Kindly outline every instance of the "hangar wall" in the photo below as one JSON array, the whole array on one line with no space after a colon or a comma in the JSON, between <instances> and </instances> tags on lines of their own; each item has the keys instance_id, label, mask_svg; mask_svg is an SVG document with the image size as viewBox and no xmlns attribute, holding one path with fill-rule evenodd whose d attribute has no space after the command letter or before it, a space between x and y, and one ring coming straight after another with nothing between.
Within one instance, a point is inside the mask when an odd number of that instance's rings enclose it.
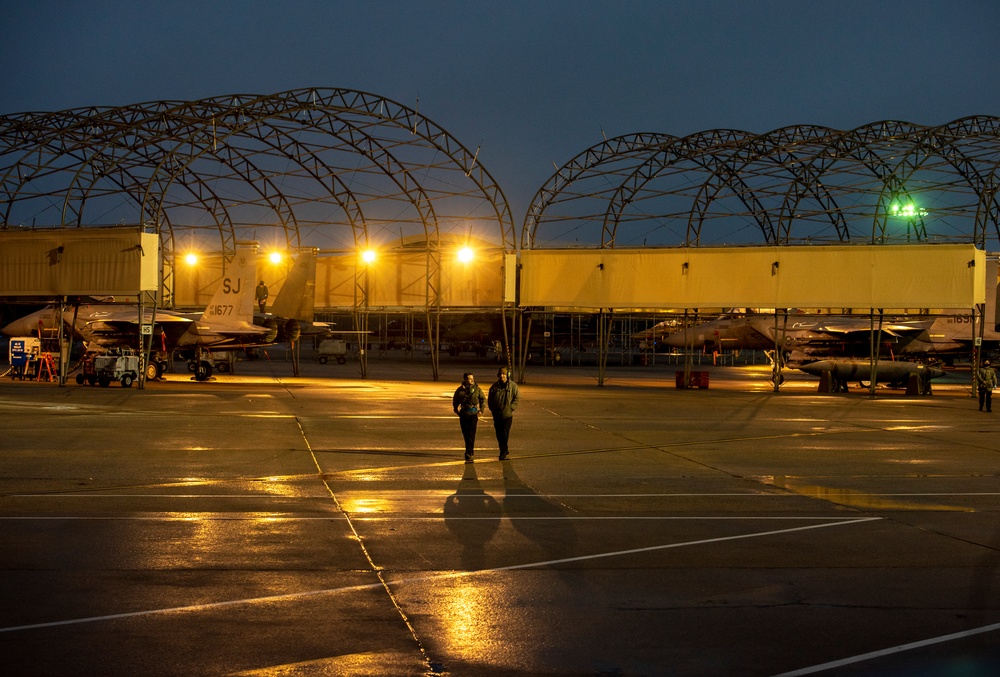
<instances>
[{"instance_id":1,"label":"hangar wall","mask_svg":"<svg viewBox=\"0 0 1000 677\"><path fill-rule=\"evenodd\" d=\"M526 250L521 253L520 306L558 307L575 310L621 309L664 310L722 307L793 308L833 307L846 309L969 308L985 302L985 253L971 245L944 245L805 246L714 248L565 250Z\"/></svg>"},{"instance_id":2,"label":"hangar wall","mask_svg":"<svg viewBox=\"0 0 1000 677\"><path fill-rule=\"evenodd\" d=\"M503 269L505 258L503 250L476 249L474 261L462 263L449 251L442 255L436 280L428 280L427 254L422 251L391 251L379 253L378 258L371 264L362 261L356 252L319 254L316 264L315 306L319 310L350 310L363 305L367 277L368 308L422 310L435 304L435 290L440 299L440 308L500 308L504 300ZM173 298L177 308L205 307L222 277L222 256L201 256L197 265L189 266L181 262L175 265ZM280 290L287 276L288 262L272 265L262 253L257 261L257 279L266 281L272 301Z\"/></svg>"}]
</instances>

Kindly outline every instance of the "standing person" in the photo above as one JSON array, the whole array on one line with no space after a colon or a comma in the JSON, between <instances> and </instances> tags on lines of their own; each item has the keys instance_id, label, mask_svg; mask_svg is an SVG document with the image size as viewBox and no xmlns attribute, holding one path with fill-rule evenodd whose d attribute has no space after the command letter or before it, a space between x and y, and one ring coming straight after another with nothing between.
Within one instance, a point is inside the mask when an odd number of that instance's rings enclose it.
<instances>
[{"instance_id":1,"label":"standing person","mask_svg":"<svg viewBox=\"0 0 1000 677\"><path fill-rule=\"evenodd\" d=\"M979 410L983 412L984 404L987 412L991 412L991 408L992 390L997 387L997 375L995 371L991 366L990 362L987 358L982 364L977 374L977 380L979 399Z\"/></svg>"},{"instance_id":2,"label":"standing person","mask_svg":"<svg viewBox=\"0 0 1000 677\"><path fill-rule=\"evenodd\" d=\"M268 287L262 279L258 284L255 291L255 297L259 307L260 313L265 313L265 308L269 293Z\"/></svg>"},{"instance_id":3,"label":"standing person","mask_svg":"<svg viewBox=\"0 0 1000 677\"><path fill-rule=\"evenodd\" d=\"M508 445L513 416L519 401L519 393L517 384L509 380L509 373L507 368L503 367L497 371L498 380L490 386L488 393L488 406L493 417L493 421L499 448L499 460L505 460L508 456Z\"/></svg>"},{"instance_id":4,"label":"standing person","mask_svg":"<svg viewBox=\"0 0 1000 677\"><path fill-rule=\"evenodd\" d=\"M459 417L465 444L465 462L473 462L476 431L480 414L486 405L486 400L482 390L476 382L473 373L467 372L463 376L463 382L457 389L453 397L453 409Z\"/></svg>"}]
</instances>

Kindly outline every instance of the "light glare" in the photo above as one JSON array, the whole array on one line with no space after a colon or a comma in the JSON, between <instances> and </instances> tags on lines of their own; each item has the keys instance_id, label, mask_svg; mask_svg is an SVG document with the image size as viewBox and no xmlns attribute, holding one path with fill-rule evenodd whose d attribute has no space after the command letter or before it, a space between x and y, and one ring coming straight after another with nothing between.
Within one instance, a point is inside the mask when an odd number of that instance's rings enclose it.
<instances>
[{"instance_id":1,"label":"light glare","mask_svg":"<svg viewBox=\"0 0 1000 677\"><path fill-rule=\"evenodd\" d=\"M474 254L471 248L467 247L463 247L458 253L458 259L463 263L468 263L472 261L474 257Z\"/></svg>"}]
</instances>

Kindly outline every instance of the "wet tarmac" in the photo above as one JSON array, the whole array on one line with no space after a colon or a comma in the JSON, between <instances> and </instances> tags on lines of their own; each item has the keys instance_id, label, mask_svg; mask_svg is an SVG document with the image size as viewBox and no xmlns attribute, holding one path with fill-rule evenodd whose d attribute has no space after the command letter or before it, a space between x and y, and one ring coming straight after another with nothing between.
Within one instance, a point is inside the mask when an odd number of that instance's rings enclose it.
<instances>
[{"instance_id":1,"label":"wet tarmac","mask_svg":"<svg viewBox=\"0 0 1000 677\"><path fill-rule=\"evenodd\" d=\"M815 377L793 376L774 394L766 367L711 368L709 388L677 390L671 364L652 369L611 368L602 388L592 367L529 369L513 427L510 459L500 463L490 420L480 422L475 464L464 464L461 433L449 402L463 370L474 369L481 384L491 383L495 365L451 359L436 382L421 361L372 361L368 379L359 379L357 365L303 363L302 376L292 377L289 363L239 363L237 373L199 384L182 372L138 390L0 380L0 654L5 675L1000 675L1000 414L979 413L964 372L936 381L931 397L915 397L896 391L819 394Z\"/></svg>"}]
</instances>

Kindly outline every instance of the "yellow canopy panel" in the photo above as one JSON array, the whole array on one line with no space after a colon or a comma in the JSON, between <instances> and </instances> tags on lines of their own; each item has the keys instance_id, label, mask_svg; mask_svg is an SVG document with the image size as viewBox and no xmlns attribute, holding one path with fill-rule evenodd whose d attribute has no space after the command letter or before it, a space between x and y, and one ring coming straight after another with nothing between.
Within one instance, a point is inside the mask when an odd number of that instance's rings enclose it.
<instances>
[{"instance_id":1,"label":"yellow canopy panel","mask_svg":"<svg viewBox=\"0 0 1000 677\"><path fill-rule=\"evenodd\" d=\"M985 253L971 245L859 245L720 248L565 250L526 250L521 253L520 305L581 309L618 308L680 309L715 307L829 307L862 309L881 308L968 308L985 302Z\"/></svg>"},{"instance_id":2,"label":"yellow canopy panel","mask_svg":"<svg viewBox=\"0 0 1000 677\"><path fill-rule=\"evenodd\" d=\"M141 291L157 291L159 283L159 236L135 228L74 228L70 229L30 229L0 232L0 296L133 295Z\"/></svg>"}]
</instances>

